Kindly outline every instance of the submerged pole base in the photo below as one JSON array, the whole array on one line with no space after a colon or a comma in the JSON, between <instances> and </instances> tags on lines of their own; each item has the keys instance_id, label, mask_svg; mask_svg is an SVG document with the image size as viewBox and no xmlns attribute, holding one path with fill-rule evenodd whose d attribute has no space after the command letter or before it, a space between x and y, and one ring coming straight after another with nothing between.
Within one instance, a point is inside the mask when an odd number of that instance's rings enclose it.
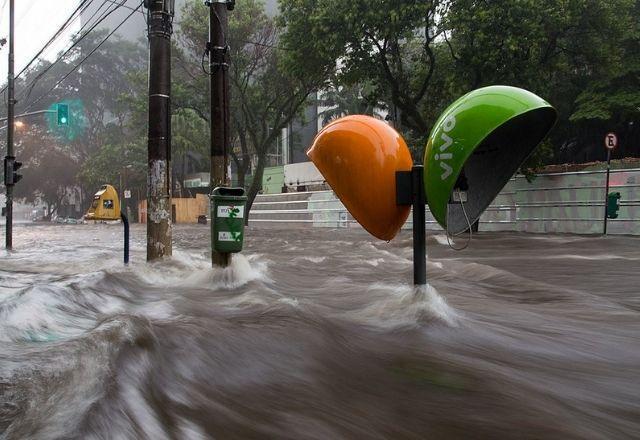
<instances>
[{"instance_id":1,"label":"submerged pole base","mask_svg":"<svg viewBox=\"0 0 640 440\"><path fill-rule=\"evenodd\" d=\"M228 267L231 263L232 258L232 254L230 253L222 253L214 251L212 251L212 265L215 267L224 267L222 268Z\"/></svg>"}]
</instances>

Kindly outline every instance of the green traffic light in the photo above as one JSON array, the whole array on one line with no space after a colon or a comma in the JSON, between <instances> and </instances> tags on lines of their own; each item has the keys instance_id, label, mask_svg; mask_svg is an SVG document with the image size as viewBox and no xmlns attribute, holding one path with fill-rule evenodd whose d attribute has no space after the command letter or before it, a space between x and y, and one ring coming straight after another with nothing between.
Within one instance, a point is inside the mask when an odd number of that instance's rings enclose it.
<instances>
[{"instance_id":1,"label":"green traffic light","mask_svg":"<svg viewBox=\"0 0 640 440\"><path fill-rule=\"evenodd\" d=\"M82 135L87 128L88 124L82 100L66 98L62 101L52 103L49 108L46 116L48 129L50 133L59 138L70 141Z\"/></svg>"},{"instance_id":2,"label":"green traffic light","mask_svg":"<svg viewBox=\"0 0 640 440\"><path fill-rule=\"evenodd\" d=\"M68 125L69 106L66 104L57 104L57 119L58 125Z\"/></svg>"}]
</instances>

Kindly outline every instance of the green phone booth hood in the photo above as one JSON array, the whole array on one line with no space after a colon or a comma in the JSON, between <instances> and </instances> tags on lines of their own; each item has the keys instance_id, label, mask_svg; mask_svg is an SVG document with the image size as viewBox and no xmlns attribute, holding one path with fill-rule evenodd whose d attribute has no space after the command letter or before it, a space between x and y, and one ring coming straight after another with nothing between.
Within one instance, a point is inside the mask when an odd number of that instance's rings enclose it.
<instances>
[{"instance_id":1,"label":"green phone booth hood","mask_svg":"<svg viewBox=\"0 0 640 440\"><path fill-rule=\"evenodd\" d=\"M531 92L518 88L506 86L491 86L472 91L460 98L447 108L436 122L427 142L424 159L424 182L428 205L437 222L451 234L456 234L464 231L477 220L521 165L548 133L555 123L557 116L556 110L547 102ZM461 203L454 202L453 198L458 189L467 193L463 208Z\"/></svg>"}]
</instances>

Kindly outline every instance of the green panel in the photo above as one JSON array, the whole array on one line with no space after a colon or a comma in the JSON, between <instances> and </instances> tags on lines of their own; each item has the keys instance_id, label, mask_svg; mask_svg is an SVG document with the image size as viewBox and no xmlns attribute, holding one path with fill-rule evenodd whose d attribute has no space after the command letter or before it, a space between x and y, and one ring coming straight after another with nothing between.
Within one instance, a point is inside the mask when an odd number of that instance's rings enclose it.
<instances>
[{"instance_id":1,"label":"green panel","mask_svg":"<svg viewBox=\"0 0 640 440\"><path fill-rule=\"evenodd\" d=\"M276 166L274 167L269 167L265 168L263 173L262 184L263 194L278 194L282 192L282 188L284 185L284 166Z\"/></svg>"}]
</instances>

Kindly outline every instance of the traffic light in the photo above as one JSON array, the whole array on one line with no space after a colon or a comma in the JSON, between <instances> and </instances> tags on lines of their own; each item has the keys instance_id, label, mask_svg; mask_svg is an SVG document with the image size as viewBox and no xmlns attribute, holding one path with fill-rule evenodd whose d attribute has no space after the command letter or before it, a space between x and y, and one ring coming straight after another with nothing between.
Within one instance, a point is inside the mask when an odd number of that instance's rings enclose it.
<instances>
[{"instance_id":1,"label":"traffic light","mask_svg":"<svg viewBox=\"0 0 640 440\"><path fill-rule=\"evenodd\" d=\"M621 196L619 192L612 192L608 194L607 201L607 218L614 219L618 217L618 211L620 208L620 200Z\"/></svg>"},{"instance_id":2,"label":"traffic light","mask_svg":"<svg viewBox=\"0 0 640 440\"><path fill-rule=\"evenodd\" d=\"M68 104L57 104L57 124L60 126L67 126L69 123L69 108Z\"/></svg>"},{"instance_id":3,"label":"traffic light","mask_svg":"<svg viewBox=\"0 0 640 440\"><path fill-rule=\"evenodd\" d=\"M4 182L5 186L15 185L23 176L17 173L22 166L22 162L16 161L14 157L6 156L4 162Z\"/></svg>"},{"instance_id":4,"label":"traffic light","mask_svg":"<svg viewBox=\"0 0 640 440\"><path fill-rule=\"evenodd\" d=\"M23 176L22 175L17 173L18 171L22 166L22 162L16 161L14 158L13 165L13 184L15 184L20 180L21 180Z\"/></svg>"}]
</instances>

